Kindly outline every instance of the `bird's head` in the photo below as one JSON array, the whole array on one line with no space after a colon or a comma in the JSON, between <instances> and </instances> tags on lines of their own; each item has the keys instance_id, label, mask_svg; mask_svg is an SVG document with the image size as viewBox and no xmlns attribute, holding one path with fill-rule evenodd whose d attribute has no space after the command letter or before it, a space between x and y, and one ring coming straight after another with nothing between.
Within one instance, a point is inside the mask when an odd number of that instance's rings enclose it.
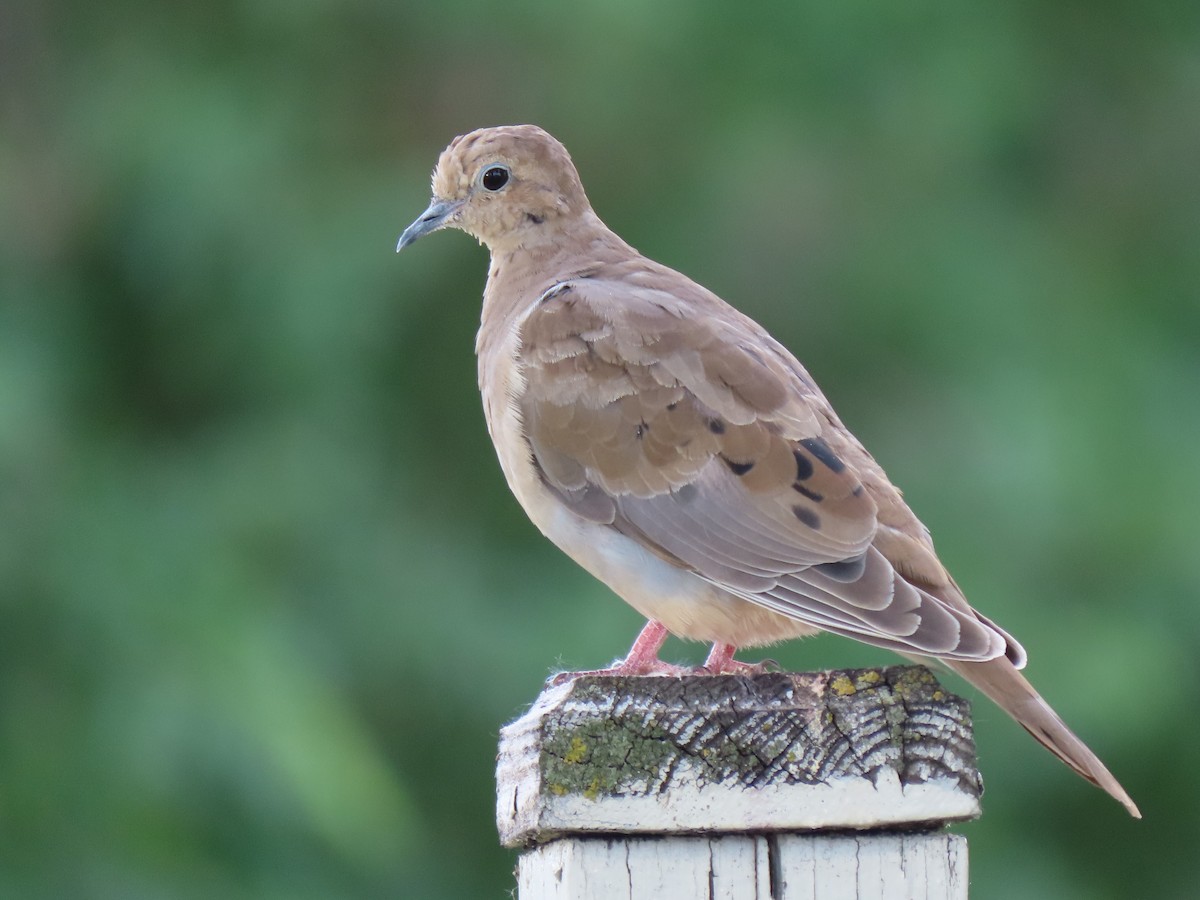
<instances>
[{"instance_id":1,"label":"bird's head","mask_svg":"<svg viewBox=\"0 0 1200 900\"><path fill-rule=\"evenodd\" d=\"M480 129L455 138L441 155L432 177L432 200L425 212L402 233L397 246L397 252L422 236L447 226L467 232L494 251L539 244L550 240L566 219L583 214L590 209L577 173L564 145L540 128L531 124Z\"/></svg>"}]
</instances>

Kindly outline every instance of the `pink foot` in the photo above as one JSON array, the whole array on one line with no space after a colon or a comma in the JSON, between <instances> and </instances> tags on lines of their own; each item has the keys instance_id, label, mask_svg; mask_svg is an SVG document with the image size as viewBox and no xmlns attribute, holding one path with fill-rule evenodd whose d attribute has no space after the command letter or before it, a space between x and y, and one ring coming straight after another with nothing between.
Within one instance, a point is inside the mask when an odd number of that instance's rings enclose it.
<instances>
[{"instance_id":1,"label":"pink foot","mask_svg":"<svg viewBox=\"0 0 1200 900\"><path fill-rule=\"evenodd\" d=\"M755 664L744 663L733 659L736 647L728 644L714 643L704 665L699 671L715 674L758 675L766 673L773 668L778 669L778 664L772 660L768 660Z\"/></svg>"},{"instance_id":2,"label":"pink foot","mask_svg":"<svg viewBox=\"0 0 1200 900\"><path fill-rule=\"evenodd\" d=\"M559 673L548 679L548 685L557 686L583 676L610 675L625 676L660 675L678 676L693 673L692 669L665 663L658 659L658 653L668 634L664 625L651 619L640 633L626 658L612 667L602 669Z\"/></svg>"}]
</instances>

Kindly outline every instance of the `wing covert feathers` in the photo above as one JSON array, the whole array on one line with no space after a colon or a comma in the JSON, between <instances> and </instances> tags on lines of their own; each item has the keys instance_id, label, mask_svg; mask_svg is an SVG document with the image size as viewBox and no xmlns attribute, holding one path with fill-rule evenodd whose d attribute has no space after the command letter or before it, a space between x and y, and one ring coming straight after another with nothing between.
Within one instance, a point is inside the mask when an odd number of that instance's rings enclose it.
<instances>
[{"instance_id":1,"label":"wing covert feathers","mask_svg":"<svg viewBox=\"0 0 1200 900\"><path fill-rule=\"evenodd\" d=\"M610 526L733 594L785 615L859 640L897 650L963 660L989 660L1009 652L1010 638L973 612L938 561L928 534L866 451L844 427L800 363L753 322L679 274L670 271L670 292L643 276L637 283L603 273L558 284L546 292L520 323L524 391L519 406L532 453L543 481L578 515Z\"/></svg>"}]
</instances>

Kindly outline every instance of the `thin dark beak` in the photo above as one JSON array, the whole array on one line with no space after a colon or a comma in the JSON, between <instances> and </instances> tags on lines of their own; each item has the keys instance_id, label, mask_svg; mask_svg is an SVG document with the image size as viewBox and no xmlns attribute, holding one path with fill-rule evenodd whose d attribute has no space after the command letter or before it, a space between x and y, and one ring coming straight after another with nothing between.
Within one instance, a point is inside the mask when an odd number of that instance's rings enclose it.
<instances>
[{"instance_id":1,"label":"thin dark beak","mask_svg":"<svg viewBox=\"0 0 1200 900\"><path fill-rule=\"evenodd\" d=\"M463 201L451 201L434 199L425 212L404 231L400 237L395 252L399 252L423 236L439 229L447 223L448 218L454 214L461 206Z\"/></svg>"}]
</instances>

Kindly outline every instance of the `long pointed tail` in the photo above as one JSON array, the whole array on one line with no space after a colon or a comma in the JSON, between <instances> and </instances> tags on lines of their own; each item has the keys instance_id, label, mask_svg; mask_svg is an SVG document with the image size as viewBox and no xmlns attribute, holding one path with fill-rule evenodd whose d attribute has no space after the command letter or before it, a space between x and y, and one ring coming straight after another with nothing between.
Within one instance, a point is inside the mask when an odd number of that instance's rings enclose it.
<instances>
[{"instance_id":1,"label":"long pointed tail","mask_svg":"<svg viewBox=\"0 0 1200 900\"><path fill-rule=\"evenodd\" d=\"M944 660L943 662L977 688L1003 709L1045 747L1084 778L1101 788L1123 805L1134 818L1141 818L1140 811L1122 787L1099 759L1066 725L1007 658L1002 657L981 663L964 662Z\"/></svg>"}]
</instances>

